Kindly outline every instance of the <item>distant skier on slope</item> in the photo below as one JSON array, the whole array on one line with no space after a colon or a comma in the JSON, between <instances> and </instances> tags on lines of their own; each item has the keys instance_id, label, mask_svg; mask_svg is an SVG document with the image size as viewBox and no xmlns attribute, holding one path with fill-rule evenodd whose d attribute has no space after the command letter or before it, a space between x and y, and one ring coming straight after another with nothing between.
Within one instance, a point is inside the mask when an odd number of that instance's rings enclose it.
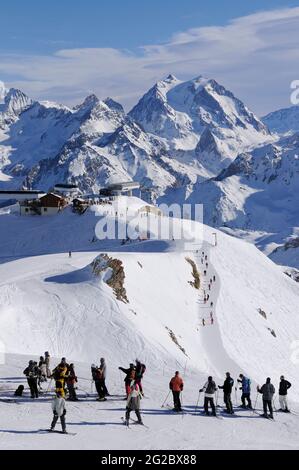
<instances>
[{"instance_id":1,"label":"distant skier on slope","mask_svg":"<svg viewBox=\"0 0 299 470\"><path fill-rule=\"evenodd\" d=\"M141 393L144 397L142 382L143 376L146 370L146 366L137 359L136 358L135 364L136 362L136 378L135 380L139 387Z\"/></svg>"},{"instance_id":2,"label":"distant skier on slope","mask_svg":"<svg viewBox=\"0 0 299 470\"><path fill-rule=\"evenodd\" d=\"M124 367L119 367L119 371L120 370L127 375L126 376L124 380L125 383L126 397L127 400L130 392L130 387L132 380L135 380L136 372L135 364L131 363L128 369L122 368Z\"/></svg>"},{"instance_id":3,"label":"distant skier on slope","mask_svg":"<svg viewBox=\"0 0 299 470\"><path fill-rule=\"evenodd\" d=\"M172 391L174 407L174 411L178 412L182 411L180 397L181 392L183 391L184 385L183 379L181 377L178 370L177 372L176 370L175 374L170 381L169 385L169 389Z\"/></svg>"},{"instance_id":4,"label":"distant skier on slope","mask_svg":"<svg viewBox=\"0 0 299 470\"><path fill-rule=\"evenodd\" d=\"M126 412L126 424L129 425L130 414L134 410L138 420L138 424L143 424L143 423L140 412L140 402L142 398L142 396L139 385L135 380L132 380L130 384L128 397L127 401Z\"/></svg>"},{"instance_id":5,"label":"distant skier on slope","mask_svg":"<svg viewBox=\"0 0 299 470\"><path fill-rule=\"evenodd\" d=\"M229 372L226 373L226 378L224 382L223 386L218 386L218 388L223 390L224 394L224 402L226 406L226 412L230 414L234 414L233 406L232 403L231 398L231 394L234 383L234 381L231 376Z\"/></svg>"},{"instance_id":6,"label":"distant skier on slope","mask_svg":"<svg viewBox=\"0 0 299 470\"><path fill-rule=\"evenodd\" d=\"M212 377L213 376L209 376L207 381L203 387L199 391L200 393L205 392L204 405L205 414L209 417L209 404L211 407L213 416L216 416L216 409L214 401L214 398L217 387Z\"/></svg>"},{"instance_id":7,"label":"distant skier on slope","mask_svg":"<svg viewBox=\"0 0 299 470\"><path fill-rule=\"evenodd\" d=\"M264 412L262 416L266 418L268 418L267 409L269 409L269 416L272 420L273 418L273 410L272 403L273 397L275 393L275 389L272 383L271 384L271 379L268 377L265 384L261 387L257 386L257 392L262 394L263 402L263 410Z\"/></svg>"},{"instance_id":8,"label":"distant skier on slope","mask_svg":"<svg viewBox=\"0 0 299 470\"><path fill-rule=\"evenodd\" d=\"M65 417L66 413L65 400L62 395L61 392L58 391L52 402L53 418L51 425L50 431L54 431L55 427L59 417L60 419L63 433L66 433L66 428Z\"/></svg>"},{"instance_id":9,"label":"distant skier on slope","mask_svg":"<svg viewBox=\"0 0 299 470\"><path fill-rule=\"evenodd\" d=\"M279 392L279 396L280 410L278 411L290 412L288 405L287 396L288 390L291 386L291 383L287 381L283 376L280 377Z\"/></svg>"},{"instance_id":10,"label":"distant skier on slope","mask_svg":"<svg viewBox=\"0 0 299 470\"><path fill-rule=\"evenodd\" d=\"M31 398L38 398L39 394L38 393L38 385L37 387L38 375L39 373L37 363L30 359L28 367L22 373L26 376L27 380L30 390L31 394Z\"/></svg>"},{"instance_id":11,"label":"distant skier on slope","mask_svg":"<svg viewBox=\"0 0 299 470\"><path fill-rule=\"evenodd\" d=\"M252 409L251 396L250 398L251 390L251 383L250 379L246 377L242 374L239 375L238 383L242 383L241 384L240 390L242 390L242 394L241 399L242 403L241 407L244 408L249 407L247 408ZM247 400L247 404L246 406L246 402Z\"/></svg>"}]
</instances>

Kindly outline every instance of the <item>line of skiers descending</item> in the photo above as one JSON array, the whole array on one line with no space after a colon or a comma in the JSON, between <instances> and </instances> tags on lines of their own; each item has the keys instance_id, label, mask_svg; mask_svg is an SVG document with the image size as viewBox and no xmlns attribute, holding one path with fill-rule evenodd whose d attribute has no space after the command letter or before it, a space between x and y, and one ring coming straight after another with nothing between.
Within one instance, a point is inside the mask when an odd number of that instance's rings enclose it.
<instances>
[{"instance_id":1,"label":"line of skiers descending","mask_svg":"<svg viewBox=\"0 0 299 470\"><path fill-rule=\"evenodd\" d=\"M216 410L215 395L219 388L224 392L224 402L226 406L226 412L230 414L234 414L231 394L234 386L234 380L228 371L223 384L217 386L212 376L209 376L207 381L199 391L198 404L201 395L204 391L204 411L206 415L210 415L209 406L212 412L212 416L216 416ZM275 388L271 382L271 378L267 378L266 383L261 387L257 385L257 398L259 392L262 396L263 404L263 412L262 417L273 419L273 407L272 403L275 392ZM178 371L176 371L174 377L170 380L169 387L172 392L173 396L174 411L178 412L182 411L180 396L185 384ZM251 383L250 379L241 374L237 380L239 387L242 392L240 408L244 408L253 409L251 398ZM280 409L277 411L290 412L288 405L287 396L288 390L292 385L281 375L279 387L279 397ZM234 390L237 391L237 386Z\"/></svg>"}]
</instances>

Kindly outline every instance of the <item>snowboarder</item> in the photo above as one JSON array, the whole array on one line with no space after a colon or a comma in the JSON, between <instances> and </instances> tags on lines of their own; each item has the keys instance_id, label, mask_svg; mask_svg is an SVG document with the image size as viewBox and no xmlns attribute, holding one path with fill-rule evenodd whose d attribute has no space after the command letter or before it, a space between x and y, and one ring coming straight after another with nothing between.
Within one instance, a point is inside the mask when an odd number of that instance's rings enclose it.
<instances>
[{"instance_id":1,"label":"snowboarder","mask_svg":"<svg viewBox=\"0 0 299 470\"><path fill-rule=\"evenodd\" d=\"M70 250L69 252L69 258L73 257L72 256L72 252Z\"/></svg>"},{"instance_id":2,"label":"snowboarder","mask_svg":"<svg viewBox=\"0 0 299 470\"><path fill-rule=\"evenodd\" d=\"M143 364L137 358L135 362L136 364L136 378L135 380L136 382L139 386L140 391L142 395L143 396L144 396L142 382L143 376L146 370L146 366Z\"/></svg>"},{"instance_id":3,"label":"snowboarder","mask_svg":"<svg viewBox=\"0 0 299 470\"><path fill-rule=\"evenodd\" d=\"M37 363L31 360L30 359L28 367L23 371L24 375L26 375L31 394L31 398L38 398L38 389L37 385L38 375L38 370Z\"/></svg>"},{"instance_id":4,"label":"snowboarder","mask_svg":"<svg viewBox=\"0 0 299 470\"><path fill-rule=\"evenodd\" d=\"M143 423L140 412L140 401L142 398L142 394L139 385L136 380L132 380L130 384L130 388L127 401L126 412L126 417L125 421L128 426L129 424L130 415L131 411L135 411L136 416L138 420L138 424L143 424Z\"/></svg>"},{"instance_id":5,"label":"snowboarder","mask_svg":"<svg viewBox=\"0 0 299 470\"><path fill-rule=\"evenodd\" d=\"M252 405L250 396L251 390L251 383L250 379L246 377L242 374L241 375L240 373L239 378L237 381L242 384L241 385L240 390L242 390L242 394L241 399L242 403L241 407L244 408L249 407L247 408L252 409ZM247 407L246 404L246 399L247 401Z\"/></svg>"},{"instance_id":6,"label":"snowboarder","mask_svg":"<svg viewBox=\"0 0 299 470\"><path fill-rule=\"evenodd\" d=\"M48 351L45 352L45 356L46 370L47 378L50 378L51 377L50 360L50 355Z\"/></svg>"},{"instance_id":7,"label":"snowboarder","mask_svg":"<svg viewBox=\"0 0 299 470\"><path fill-rule=\"evenodd\" d=\"M55 385L56 393L58 392L61 393L62 398L66 397L65 396L65 379L69 368L69 364L67 364L66 359L62 357L61 361L53 371L52 375L55 381Z\"/></svg>"},{"instance_id":8,"label":"snowboarder","mask_svg":"<svg viewBox=\"0 0 299 470\"><path fill-rule=\"evenodd\" d=\"M69 394L69 401L78 401L77 394L76 396L75 384L78 382L77 377L75 373L74 366L74 364L70 364L69 367L69 369L66 378L66 383Z\"/></svg>"},{"instance_id":9,"label":"snowboarder","mask_svg":"<svg viewBox=\"0 0 299 470\"><path fill-rule=\"evenodd\" d=\"M66 428L65 417L66 413L65 400L60 391L58 391L52 402L53 418L51 425L50 431L54 431L55 427L59 417L60 419L63 433L66 433Z\"/></svg>"},{"instance_id":10,"label":"snowboarder","mask_svg":"<svg viewBox=\"0 0 299 470\"><path fill-rule=\"evenodd\" d=\"M283 376L280 377L279 392L279 396L280 410L278 411L290 412L288 405L287 396L288 390L291 386L291 383L287 381Z\"/></svg>"},{"instance_id":11,"label":"snowboarder","mask_svg":"<svg viewBox=\"0 0 299 470\"><path fill-rule=\"evenodd\" d=\"M98 367L93 364L92 363L91 368L92 376L95 383L96 390L98 395L97 401L106 401L105 394L104 385L103 370L99 367Z\"/></svg>"},{"instance_id":12,"label":"snowboarder","mask_svg":"<svg viewBox=\"0 0 299 470\"><path fill-rule=\"evenodd\" d=\"M272 420L273 418L273 413L272 400L275 393L275 389L272 383L271 384L271 379L268 377L265 384L261 387L257 386L257 392L262 394L263 396L263 410L264 412L262 416L266 418L268 418L267 409L269 409L269 416Z\"/></svg>"},{"instance_id":13,"label":"snowboarder","mask_svg":"<svg viewBox=\"0 0 299 470\"><path fill-rule=\"evenodd\" d=\"M124 380L125 384L126 396L126 398L127 400L130 392L130 387L132 380L135 380L135 376L136 370L135 366L132 362L127 370L126 368L119 367L119 370L126 374L126 376Z\"/></svg>"},{"instance_id":14,"label":"snowboarder","mask_svg":"<svg viewBox=\"0 0 299 470\"><path fill-rule=\"evenodd\" d=\"M15 390L14 395L16 397L22 397L24 389L24 385L19 385L17 389Z\"/></svg>"},{"instance_id":15,"label":"snowboarder","mask_svg":"<svg viewBox=\"0 0 299 470\"><path fill-rule=\"evenodd\" d=\"M209 405L211 406L212 410L212 415L216 417L216 410L214 400L214 396L217 389L217 387L214 381L213 380L212 376L209 376L207 381L203 387L198 391L201 393L205 390L204 407L205 413L208 417L209 415Z\"/></svg>"},{"instance_id":16,"label":"snowboarder","mask_svg":"<svg viewBox=\"0 0 299 470\"><path fill-rule=\"evenodd\" d=\"M101 358L100 361L100 368L102 372L103 379L103 383L104 395L106 396L110 396L110 395L107 389L106 384L107 368L105 360L105 358Z\"/></svg>"},{"instance_id":17,"label":"snowboarder","mask_svg":"<svg viewBox=\"0 0 299 470\"><path fill-rule=\"evenodd\" d=\"M174 377L170 380L169 387L170 391L171 390L173 395L174 411L178 412L182 411L181 406L180 395L183 390L184 384L183 380L180 375L178 370L177 372L176 370Z\"/></svg>"},{"instance_id":18,"label":"snowboarder","mask_svg":"<svg viewBox=\"0 0 299 470\"><path fill-rule=\"evenodd\" d=\"M231 394L234 383L234 381L231 376L229 372L226 373L226 378L224 382L223 386L218 386L218 388L223 390L224 394L224 402L226 406L226 412L230 414L234 414L233 406L232 403L231 398Z\"/></svg>"}]
</instances>

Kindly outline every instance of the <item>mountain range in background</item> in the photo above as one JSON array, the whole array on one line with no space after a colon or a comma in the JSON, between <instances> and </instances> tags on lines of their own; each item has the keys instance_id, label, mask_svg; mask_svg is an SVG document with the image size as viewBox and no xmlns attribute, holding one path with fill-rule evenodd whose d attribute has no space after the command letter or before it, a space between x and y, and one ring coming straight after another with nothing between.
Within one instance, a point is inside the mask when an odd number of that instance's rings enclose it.
<instances>
[{"instance_id":1,"label":"mountain range in background","mask_svg":"<svg viewBox=\"0 0 299 470\"><path fill-rule=\"evenodd\" d=\"M83 192L96 192L105 184L119 181L138 180L144 188L151 188L153 197L157 202L204 203L204 222L252 242L278 263L299 268L298 184L299 180L299 110L296 106L274 112L260 119L229 91L215 81L201 76L184 83L170 74L167 79L157 82L127 114L121 105L110 98L101 101L94 95L88 96L83 103L73 108L54 103L33 101L18 89L7 90L0 84L0 189L18 189L25 187L49 189L59 182L77 183Z\"/></svg>"}]
</instances>

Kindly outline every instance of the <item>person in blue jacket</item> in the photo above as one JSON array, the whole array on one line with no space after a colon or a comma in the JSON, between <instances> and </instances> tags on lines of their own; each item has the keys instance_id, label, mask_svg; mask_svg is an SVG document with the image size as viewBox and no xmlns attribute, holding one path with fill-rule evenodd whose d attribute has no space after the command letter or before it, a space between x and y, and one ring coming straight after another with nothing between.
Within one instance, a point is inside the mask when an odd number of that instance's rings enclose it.
<instances>
[{"instance_id":1,"label":"person in blue jacket","mask_svg":"<svg viewBox=\"0 0 299 470\"><path fill-rule=\"evenodd\" d=\"M251 390L251 383L250 379L246 377L242 374L240 374L239 377L238 382L242 384L241 385L240 390L242 390L242 394L241 399L242 403L241 407L243 408L247 408L252 409L252 405L250 396ZM247 400L247 404L246 406L246 402Z\"/></svg>"}]
</instances>

